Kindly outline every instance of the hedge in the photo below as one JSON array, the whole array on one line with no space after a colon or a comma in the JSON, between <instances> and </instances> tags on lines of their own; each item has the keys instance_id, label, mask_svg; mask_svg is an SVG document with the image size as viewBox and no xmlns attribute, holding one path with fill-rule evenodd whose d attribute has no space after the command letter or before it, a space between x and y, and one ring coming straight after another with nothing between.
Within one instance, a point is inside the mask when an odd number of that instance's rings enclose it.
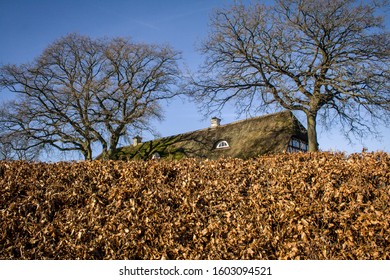
<instances>
[{"instance_id":1,"label":"hedge","mask_svg":"<svg viewBox=\"0 0 390 280\"><path fill-rule=\"evenodd\" d=\"M186 159L175 161L94 161L49 163L16 161L12 162L0 161L0 259L196 259L390 259L390 157L388 153L376 152L347 155L340 153L300 153L266 156L248 160L232 159L208 160Z\"/></svg>"}]
</instances>

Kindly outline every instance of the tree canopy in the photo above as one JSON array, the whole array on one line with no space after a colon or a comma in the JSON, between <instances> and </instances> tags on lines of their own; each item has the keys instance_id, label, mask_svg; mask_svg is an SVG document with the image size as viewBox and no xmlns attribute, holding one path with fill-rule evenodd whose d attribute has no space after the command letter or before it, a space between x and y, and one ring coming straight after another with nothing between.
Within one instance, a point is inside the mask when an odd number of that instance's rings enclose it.
<instances>
[{"instance_id":1,"label":"tree canopy","mask_svg":"<svg viewBox=\"0 0 390 280\"><path fill-rule=\"evenodd\" d=\"M366 2L350 0L277 0L273 6L265 6L258 1L248 6L238 3L230 7L217 10L211 17L211 30L201 49L206 58L198 73L192 78L190 92L209 111L217 111L232 101L240 112L281 108L293 111L301 111L306 115L309 140L309 151L318 151L317 128L318 116L327 125L332 126L335 121L340 122L345 132L361 133L374 131L369 121L388 121L390 108L390 63L390 36L384 25L384 18L379 13L381 8L388 7L387 2L370 1Z\"/></svg>"},{"instance_id":2,"label":"tree canopy","mask_svg":"<svg viewBox=\"0 0 390 280\"><path fill-rule=\"evenodd\" d=\"M0 68L0 87L5 88L17 94L17 98L3 106L0 116L0 124L2 128L1 139L5 141L21 135L25 141L23 146L13 148L26 150L36 147L48 146L64 151L77 151L82 153L85 159L93 159L93 144L99 144L105 158L109 158L121 139L138 129L150 129L150 119L162 117L161 101L172 98L179 93L175 88L180 75L178 63L180 58L179 53L168 46L135 43L126 38L102 39L94 39L76 34L71 34L56 41L47 47L42 54L31 63L19 65L5 65Z\"/></svg>"}]
</instances>

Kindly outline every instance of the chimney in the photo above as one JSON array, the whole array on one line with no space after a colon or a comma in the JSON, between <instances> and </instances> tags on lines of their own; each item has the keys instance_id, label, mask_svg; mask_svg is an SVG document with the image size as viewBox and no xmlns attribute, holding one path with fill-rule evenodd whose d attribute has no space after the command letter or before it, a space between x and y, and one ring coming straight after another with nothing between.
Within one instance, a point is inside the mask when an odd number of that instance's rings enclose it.
<instances>
[{"instance_id":1,"label":"chimney","mask_svg":"<svg viewBox=\"0 0 390 280\"><path fill-rule=\"evenodd\" d=\"M142 137L141 137L137 135L137 137L136 135L133 139L133 146L136 146L142 143Z\"/></svg>"},{"instance_id":2,"label":"chimney","mask_svg":"<svg viewBox=\"0 0 390 280\"><path fill-rule=\"evenodd\" d=\"M221 119L217 118L218 117L214 117L212 118L211 119L211 128L215 128L219 126L220 126Z\"/></svg>"}]
</instances>

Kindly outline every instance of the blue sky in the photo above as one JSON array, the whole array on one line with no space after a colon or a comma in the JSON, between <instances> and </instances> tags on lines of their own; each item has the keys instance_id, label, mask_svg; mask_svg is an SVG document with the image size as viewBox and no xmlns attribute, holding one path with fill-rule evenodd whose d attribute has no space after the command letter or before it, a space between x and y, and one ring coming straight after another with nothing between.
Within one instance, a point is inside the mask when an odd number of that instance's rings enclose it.
<instances>
[{"instance_id":1,"label":"blue sky","mask_svg":"<svg viewBox=\"0 0 390 280\"><path fill-rule=\"evenodd\" d=\"M37 56L53 41L72 32L75 32L95 38L102 37L113 37L117 36L130 37L135 41L149 43L167 43L177 50L182 52L183 62L190 69L195 70L202 60L202 56L195 50L198 43L207 36L208 28L208 22L209 16L213 9L231 4L233 0L111 0L18 0L0 0L0 64L15 63L23 63L31 61ZM165 107L165 121L154 125L162 137L207 127L209 123L191 102L184 100L176 100ZM319 127L319 140L321 149L351 152L360 152L363 146L371 150L383 150L389 152L390 129L383 127L378 128L382 133L382 140L370 139L354 139L354 144L350 143L341 136L337 127L329 131L324 131ZM233 109L227 108L221 114L222 123L228 123L237 119ZM4 100L6 95L3 91L0 95L0 100ZM144 134L145 140L149 140L153 136Z\"/></svg>"}]
</instances>

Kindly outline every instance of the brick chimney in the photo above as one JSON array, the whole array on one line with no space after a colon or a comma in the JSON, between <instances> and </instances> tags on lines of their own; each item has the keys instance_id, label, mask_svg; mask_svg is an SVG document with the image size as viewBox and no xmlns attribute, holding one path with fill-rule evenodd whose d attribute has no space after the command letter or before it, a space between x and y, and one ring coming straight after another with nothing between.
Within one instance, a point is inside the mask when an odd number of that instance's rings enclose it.
<instances>
[{"instance_id":1,"label":"brick chimney","mask_svg":"<svg viewBox=\"0 0 390 280\"><path fill-rule=\"evenodd\" d=\"M137 135L137 137L136 135L133 139L133 146L136 146L142 143L142 137L141 137Z\"/></svg>"},{"instance_id":2,"label":"brick chimney","mask_svg":"<svg viewBox=\"0 0 390 280\"><path fill-rule=\"evenodd\" d=\"M214 117L212 118L211 119L211 128L215 128L219 126L220 126L221 119L217 118L218 117Z\"/></svg>"}]
</instances>

